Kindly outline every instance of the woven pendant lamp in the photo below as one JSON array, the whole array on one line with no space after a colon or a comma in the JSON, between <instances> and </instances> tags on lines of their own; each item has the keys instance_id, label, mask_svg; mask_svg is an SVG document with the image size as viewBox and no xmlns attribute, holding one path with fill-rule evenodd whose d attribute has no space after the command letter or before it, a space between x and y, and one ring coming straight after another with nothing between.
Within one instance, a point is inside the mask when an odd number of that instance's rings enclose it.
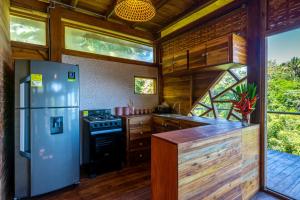
<instances>
[{"instance_id":1,"label":"woven pendant lamp","mask_svg":"<svg viewBox=\"0 0 300 200\"><path fill-rule=\"evenodd\" d=\"M150 20L155 16L156 12L155 8L152 3L151 0L118 0L114 10L117 16L125 20L135 22L145 22Z\"/></svg>"}]
</instances>

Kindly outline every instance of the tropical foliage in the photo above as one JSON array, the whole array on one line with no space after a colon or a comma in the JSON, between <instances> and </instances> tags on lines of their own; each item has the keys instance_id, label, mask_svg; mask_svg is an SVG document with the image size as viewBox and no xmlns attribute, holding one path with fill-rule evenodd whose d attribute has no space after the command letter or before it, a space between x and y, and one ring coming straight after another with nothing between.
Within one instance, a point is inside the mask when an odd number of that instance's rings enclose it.
<instances>
[{"instance_id":1,"label":"tropical foliage","mask_svg":"<svg viewBox=\"0 0 300 200\"><path fill-rule=\"evenodd\" d=\"M135 93L138 94L155 94L156 92L156 79L150 78L143 78L135 77Z\"/></svg>"},{"instance_id":2,"label":"tropical foliage","mask_svg":"<svg viewBox=\"0 0 300 200\"><path fill-rule=\"evenodd\" d=\"M41 45L46 45L46 23L44 22L25 18L11 15L10 20L10 36L12 41L15 41L27 43Z\"/></svg>"},{"instance_id":3,"label":"tropical foliage","mask_svg":"<svg viewBox=\"0 0 300 200\"><path fill-rule=\"evenodd\" d=\"M268 102L268 111L279 112L283 112L300 113L300 58L294 57L289 61L285 63L279 64L274 61L269 61L268 66L268 91L267 96ZM278 150L284 152L300 155L300 115L285 114L287 115L272 113L268 113L267 119L268 131L268 149Z\"/></svg>"},{"instance_id":4,"label":"tropical foliage","mask_svg":"<svg viewBox=\"0 0 300 200\"><path fill-rule=\"evenodd\" d=\"M65 27L65 45L67 49L103 55L122 58L141 61L146 62L153 63L153 47L121 39L109 36L102 34L92 32L68 27Z\"/></svg>"},{"instance_id":5,"label":"tropical foliage","mask_svg":"<svg viewBox=\"0 0 300 200\"><path fill-rule=\"evenodd\" d=\"M237 112L242 114L244 120L248 118L246 117L254 111L257 99L256 88L257 88L255 84L242 84L236 87L236 93L234 93L234 99L232 102L234 106L234 110Z\"/></svg>"}]
</instances>

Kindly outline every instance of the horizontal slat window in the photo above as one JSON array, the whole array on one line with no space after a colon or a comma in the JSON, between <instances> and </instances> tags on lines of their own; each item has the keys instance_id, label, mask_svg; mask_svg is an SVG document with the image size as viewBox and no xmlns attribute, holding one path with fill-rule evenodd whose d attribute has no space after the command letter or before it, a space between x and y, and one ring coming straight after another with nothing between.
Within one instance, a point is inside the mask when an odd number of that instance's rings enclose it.
<instances>
[{"instance_id":1,"label":"horizontal slat window","mask_svg":"<svg viewBox=\"0 0 300 200\"><path fill-rule=\"evenodd\" d=\"M42 21L35 20L12 15L10 17L10 36L12 41L22 42L27 43L46 46L47 41L46 40L46 22Z\"/></svg>"},{"instance_id":2,"label":"horizontal slat window","mask_svg":"<svg viewBox=\"0 0 300 200\"><path fill-rule=\"evenodd\" d=\"M113 37L102 34L84 30L77 29L69 27L65 27L65 48L71 50L80 51L90 53L126 59L140 61L144 62L153 63L154 59L153 54L153 47Z\"/></svg>"}]
</instances>

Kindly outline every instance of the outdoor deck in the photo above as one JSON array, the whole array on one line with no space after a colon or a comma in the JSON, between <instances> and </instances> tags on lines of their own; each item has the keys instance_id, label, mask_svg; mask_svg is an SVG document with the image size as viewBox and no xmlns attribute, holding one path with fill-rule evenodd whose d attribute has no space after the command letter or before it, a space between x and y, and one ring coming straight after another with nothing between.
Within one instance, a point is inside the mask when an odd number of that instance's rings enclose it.
<instances>
[{"instance_id":1,"label":"outdoor deck","mask_svg":"<svg viewBox=\"0 0 300 200\"><path fill-rule=\"evenodd\" d=\"M295 199L300 199L300 156L292 155L293 154L283 153L278 151L268 150L267 159L267 186L268 188L291 197Z\"/></svg>"}]
</instances>

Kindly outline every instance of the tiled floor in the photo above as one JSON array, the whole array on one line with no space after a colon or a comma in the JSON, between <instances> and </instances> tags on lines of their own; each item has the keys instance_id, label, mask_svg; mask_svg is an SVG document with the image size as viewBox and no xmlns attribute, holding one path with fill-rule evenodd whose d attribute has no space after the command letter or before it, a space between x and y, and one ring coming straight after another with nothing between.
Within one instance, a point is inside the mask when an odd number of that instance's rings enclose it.
<instances>
[{"instance_id":1,"label":"tiled floor","mask_svg":"<svg viewBox=\"0 0 300 200\"><path fill-rule=\"evenodd\" d=\"M298 200L300 200L300 156L298 156L286 153L281 153L283 152L269 150L267 156L267 187L270 189L288 196Z\"/></svg>"}]
</instances>

